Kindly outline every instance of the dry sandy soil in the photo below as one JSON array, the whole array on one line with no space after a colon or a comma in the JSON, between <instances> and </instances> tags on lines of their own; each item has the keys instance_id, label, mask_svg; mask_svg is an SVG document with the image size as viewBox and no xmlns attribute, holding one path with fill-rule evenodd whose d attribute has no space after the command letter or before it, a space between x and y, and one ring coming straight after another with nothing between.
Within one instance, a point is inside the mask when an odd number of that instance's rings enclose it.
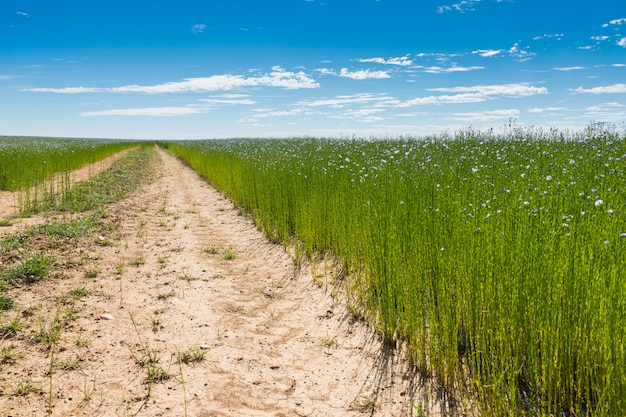
<instances>
[{"instance_id":1,"label":"dry sandy soil","mask_svg":"<svg viewBox=\"0 0 626 417\"><path fill-rule=\"evenodd\" d=\"M72 243L57 264L65 267L56 276L9 290L16 306L1 317L5 322L22 316L22 336L0 340L4 355L0 371L0 416L75 416L362 416L459 415L429 380L416 373L399 347L388 346L364 323L353 318L341 300L341 291L331 286L332 274L311 273L311 268L294 269L292 258L282 246L268 242L247 217L176 158L159 150L156 179L129 198L106 207L105 227L95 234ZM28 341L30 332L51 327L56 315L71 312L57 345L49 350ZM70 305L66 293L81 287L90 293ZM24 226L0 227L0 238ZM179 362L181 353L187 353L199 361ZM162 371L163 380L147 381ZM17 393L31 386L33 392ZM29 223L46 219L31 218Z\"/></svg>"}]
</instances>

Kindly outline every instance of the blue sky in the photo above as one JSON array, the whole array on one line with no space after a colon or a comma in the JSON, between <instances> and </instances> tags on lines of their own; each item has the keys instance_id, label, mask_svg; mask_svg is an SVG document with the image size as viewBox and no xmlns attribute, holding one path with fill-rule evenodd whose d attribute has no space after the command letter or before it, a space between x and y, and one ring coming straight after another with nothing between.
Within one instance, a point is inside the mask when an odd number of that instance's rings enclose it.
<instances>
[{"instance_id":1,"label":"blue sky","mask_svg":"<svg viewBox=\"0 0 626 417\"><path fill-rule=\"evenodd\" d=\"M597 120L622 125L626 120L626 2L611 0L582 1L496 0L252 0L158 2L143 0L71 1L3 0L0 4L0 135L16 135L158 139L309 136L358 137L412 135L451 132L470 126L478 129L499 128L513 118L520 124L576 131Z\"/></svg>"}]
</instances>

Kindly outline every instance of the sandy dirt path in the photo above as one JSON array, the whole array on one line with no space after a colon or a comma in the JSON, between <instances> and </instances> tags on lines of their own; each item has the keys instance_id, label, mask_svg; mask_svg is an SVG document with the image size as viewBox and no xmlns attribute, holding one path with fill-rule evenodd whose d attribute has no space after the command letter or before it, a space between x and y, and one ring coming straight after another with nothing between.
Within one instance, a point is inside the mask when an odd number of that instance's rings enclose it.
<instances>
[{"instance_id":1,"label":"sandy dirt path","mask_svg":"<svg viewBox=\"0 0 626 417\"><path fill-rule=\"evenodd\" d=\"M386 345L362 321L354 320L338 297L314 281L309 271L295 271L289 253L281 246L268 242L247 217L241 215L233 205L173 156L159 150L159 178L132 197L107 207L108 219L114 227L97 239L111 244L94 245L92 240L76 247L67 259L82 259L61 279L40 286L41 291L18 289L15 295L20 306L29 305L32 314L47 317L43 302L80 285L90 289L91 295L80 300L75 307L76 319L64 333L55 360L65 364L80 358L79 369L58 369L49 377L49 355L37 354L36 346L26 353L21 371L5 371L0 400L0 416L42 416L51 402L54 415L63 416L342 416L373 416L452 415L438 391L414 371L400 350ZM42 395L17 396L6 393L28 374L42 387ZM165 381L147 385L146 358L158 358L158 366L170 376ZM177 354L199 348L206 355L199 363L178 365ZM85 270L98 270L97 277L85 278Z\"/></svg>"}]
</instances>

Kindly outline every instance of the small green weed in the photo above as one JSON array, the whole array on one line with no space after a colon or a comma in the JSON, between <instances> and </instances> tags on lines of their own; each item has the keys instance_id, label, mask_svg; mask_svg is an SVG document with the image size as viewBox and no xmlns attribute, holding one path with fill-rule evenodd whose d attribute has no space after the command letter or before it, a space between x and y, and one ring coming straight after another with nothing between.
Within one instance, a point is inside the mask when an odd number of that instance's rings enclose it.
<instances>
[{"instance_id":1,"label":"small green weed","mask_svg":"<svg viewBox=\"0 0 626 417\"><path fill-rule=\"evenodd\" d=\"M237 258L237 254L234 248L230 247L229 247L222 252L222 258L225 260L232 260Z\"/></svg>"},{"instance_id":2,"label":"small green weed","mask_svg":"<svg viewBox=\"0 0 626 417\"><path fill-rule=\"evenodd\" d=\"M5 294L0 294L0 312L5 311L6 311L12 308L14 304L14 300L9 296Z\"/></svg>"},{"instance_id":3,"label":"small green weed","mask_svg":"<svg viewBox=\"0 0 626 417\"><path fill-rule=\"evenodd\" d=\"M129 262L130 264L136 267L138 267L144 264L145 264L145 260L143 256L139 255L141 256L138 256Z\"/></svg>"},{"instance_id":4,"label":"small green weed","mask_svg":"<svg viewBox=\"0 0 626 417\"><path fill-rule=\"evenodd\" d=\"M42 344L47 350L49 350L60 341L61 333L63 326L58 313L48 327L43 320L39 320L38 330L31 335L31 342L36 343Z\"/></svg>"},{"instance_id":5,"label":"small green weed","mask_svg":"<svg viewBox=\"0 0 626 417\"><path fill-rule=\"evenodd\" d=\"M78 300L84 298L92 294L91 290L88 289L84 287L80 287L71 290L67 293L67 297L73 300Z\"/></svg>"},{"instance_id":6,"label":"small green weed","mask_svg":"<svg viewBox=\"0 0 626 417\"><path fill-rule=\"evenodd\" d=\"M4 277L7 281L11 281L21 279L29 283L33 283L49 275L52 270L52 266L56 261L54 257L43 254L37 254L20 262L20 263L11 267L4 272Z\"/></svg>"},{"instance_id":7,"label":"small green weed","mask_svg":"<svg viewBox=\"0 0 626 417\"><path fill-rule=\"evenodd\" d=\"M55 364L59 369L67 371L78 370L84 367L85 360L79 357L71 358L56 362Z\"/></svg>"},{"instance_id":8,"label":"small green weed","mask_svg":"<svg viewBox=\"0 0 626 417\"><path fill-rule=\"evenodd\" d=\"M15 395L20 396L25 396L32 393L39 393L41 392L41 388L39 387L31 381L19 381L16 386L15 391Z\"/></svg>"},{"instance_id":9,"label":"small green weed","mask_svg":"<svg viewBox=\"0 0 626 417\"><path fill-rule=\"evenodd\" d=\"M183 272L183 274L179 276L179 278L188 282L190 282L198 280L198 278L194 276L187 272Z\"/></svg>"},{"instance_id":10,"label":"small green weed","mask_svg":"<svg viewBox=\"0 0 626 417\"><path fill-rule=\"evenodd\" d=\"M0 354L0 365L11 364L16 363L17 360L23 357L23 355L17 351L14 347L10 346L6 346L1 349Z\"/></svg>"},{"instance_id":11,"label":"small green weed","mask_svg":"<svg viewBox=\"0 0 626 417\"><path fill-rule=\"evenodd\" d=\"M227 308L227 312L232 314L241 313L244 311L244 306L236 305L232 305Z\"/></svg>"},{"instance_id":12,"label":"small green weed","mask_svg":"<svg viewBox=\"0 0 626 417\"><path fill-rule=\"evenodd\" d=\"M96 278L101 271L100 269L96 269L90 268L85 271L84 276L86 278Z\"/></svg>"},{"instance_id":13,"label":"small green weed","mask_svg":"<svg viewBox=\"0 0 626 417\"><path fill-rule=\"evenodd\" d=\"M166 293L161 293L157 295L157 299L161 301L165 301L172 297L176 295L176 294L172 289L170 292Z\"/></svg>"},{"instance_id":14,"label":"small green weed","mask_svg":"<svg viewBox=\"0 0 626 417\"><path fill-rule=\"evenodd\" d=\"M113 242L110 240L102 236L99 236L94 242L96 245L104 247L111 246L113 245Z\"/></svg>"},{"instance_id":15,"label":"small green weed","mask_svg":"<svg viewBox=\"0 0 626 417\"><path fill-rule=\"evenodd\" d=\"M135 362L140 366L146 369L146 383L149 385L167 380L172 376L159 365L160 360L157 351L153 349L148 349L145 355Z\"/></svg>"},{"instance_id":16,"label":"small green weed","mask_svg":"<svg viewBox=\"0 0 626 417\"><path fill-rule=\"evenodd\" d=\"M178 361L187 364L200 362L204 360L206 352L200 348L191 348L183 352L179 352L177 355Z\"/></svg>"},{"instance_id":17,"label":"small green weed","mask_svg":"<svg viewBox=\"0 0 626 417\"><path fill-rule=\"evenodd\" d=\"M324 347L325 346L326 348L330 348L336 345L336 339L333 337L329 337L325 338L321 338L320 341Z\"/></svg>"},{"instance_id":18,"label":"small green weed","mask_svg":"<svg viewBox=\"0 0 626 417\"><path fill-rule=\"evenodd\" d=\"M148 384L152 384L165 381L169 379L172 376L157 363L149 363L146 367L146 381Z\"/></svg>"},{"instance_id":19,"label":"small green weed","mask_svg":"<svg viewBox=\"0 0 626 417\"><path fill-rule=\"evenodd\" d=\"M214 245L211 245L203 249L204 252L208 254L218 254L220 249L219 247Z\"/></svg>"},{"instance_id":20,"label":"small green weed","mask_svg":"<svg viewBox=\"0 0 626 417\"><path fill-rule=\"evenodd\" d=\"M92 342L91 341L88 337L81 334L77 334L75 342L76 346L84 348L86 348L90 346Z\"/></svg>"},{"instance_id":21,"label":"small green weed","mask_svg":"<svg viewBox=\"0 0 626 417\"><path fill-rule=\"evenodd\" d=\"M16 316L12 321L4 323L5 324L0 325L0 337L5 338L12 337L18 334L24 327L21 321L21 316Z\"/></svg>"}]
</instances>

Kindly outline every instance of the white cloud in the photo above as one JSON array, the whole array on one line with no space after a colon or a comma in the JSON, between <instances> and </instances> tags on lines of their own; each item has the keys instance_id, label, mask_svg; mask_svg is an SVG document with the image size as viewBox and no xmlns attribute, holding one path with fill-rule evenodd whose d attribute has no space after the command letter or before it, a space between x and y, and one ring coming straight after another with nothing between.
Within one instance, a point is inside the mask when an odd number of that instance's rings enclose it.
<instances>
[{"instance_id":1,"label":"white cloud","mask_svg":"<svg viewBox=\"0 0 626 417\"><path fill-rule=\"evenodd\" d=\"M472 54L476 55L477 54L481 56L482 57L492 57L497 55L501 53L503 51L499 49L497 50L488 50L478 49L480 50L472 51Z\"/></svg>"},{"instance_id":2,"label":"white cloud","mask_svg":"<svg viewBox=\"0 0 626 417\"><path fill-rule=\"evenodd\" d=\"M610 110L612 111L619 108L623 108L625 106L622 104L614 102L609 102L611 103L606 103L596 106L591 106L586 108L585 110L590 111L606 111Z\"/></svg>"},{"instance_id":3,"label":"white cloud","mask_svg":"<svg viewBox=\"0 0 626 417\"><path fill-rule=\"evenodd\" d=\"M612 67L626 67L626 64L616 63L618 64L611 64Z\"/></svg>"},{"instance_id":4,"label":"white cloud","mask_svg":"<svg viewBox=\"0 0 626 417\"><path fill-rule=\"evenodd\" d=\"M337 74L334 70L326 68L321 68L319 69L315 70L319 72L323 75L337 75Z\"/></svg>"},{"instance_id":5,"label":"white cloud","mask_svg":"<svg viewBox=\"0 0 626 417\"><path fill-rule=\"evenodd\" d=\"M422 58L433 58L438 61L445 62L449 60L450 59L460 56L464 54L456 53L425 53L421 52L416 55L417 57Z\"/></svg>"},{"instance_id":6,"label":"white cloud","mask_svg":"<svg viewBox=\"0 0 626 417\"><path fill-rule=\"evenodd\" d=\"M107 90L101 88L79 87L65 87L61 88L26 88L21 91L36 92L52 93L67 94L71 94L94 93L104 92Z\"/></svg>"},{"instance_id":7,"label":"white cloud","mask_svg":"<svg viewBox=\"0 0 626 417\"><path fill-rule=\"evenodd\" d=\"M574 66L572 67L559 67L553 68L554 70L559 71L569 71L580 70L584 70L587 68L579 66Z\"/></svg>"},{"instance_id":8,"label":"white cloud","mask_svg":"<svg viewBox=\"0 0 626 417\"><path fill-rule=\"evenodd\" d=\"M579 87L572 91L576 93L603 94L622 93L626 93L626 84L612 84L614 85L606 86L596 87L588 89L584 89L583 87Z\"/></svg>"},{"instance_id":9,"label":"white cloud","mask_svg":"<svg viewBox=\"0 0 626 417\"><path fill-rule=\"evenodd\" d=\"M610 37L605 35L601 36L591 36L590 40L600 41L604 41L610 39Z\"/></svg>"},{"instance_id":10,"label":"white cloud","mask_svg":"<svg viewBox=\"0 0 626 417\"><path fill-rule=\"evenodd\" d=\"M191 27L191 30L194 34L198 34L203 32L207 27L205 24L196 24Z\"/></svg>"},{"instance_id":11,"label":"white cloud","mask_svg":"<svg viewBox=\"0 0 626 417\"><path fill-rule=\"evenodd\" d=\"M304 101L299 104L311 107L318 107L327 106L333 108L342 108L348 105L359 104L370 104L375 106L380 105L394 105L400 102L396 99L383 94L381 95L376 95L368 93L361 93L363 94L348 95L344 95L329 99L322 99L308 102Z\"/></svg>"},{"instance_id":12,"label":"white cloud","mask_svg":"<svg viewBox=\"0 0 626 417\"><path fill-rule=\"evenodd\" d=\"M300 108L289 110L264 110L250 117L250 120L257 120L265 118L274 117L296 116L305 114L305 110Z\"/></svg>"},{"instance_id":13,"label":"white cloud","mask_svg":"<svg viewBox=\"0 0 626 417\"><path fill-rule=\"evenodd\" d=\"M481 0L463 0L457 3L449 5L437 6L437 13L442 13L452 11L456 11L462 13L466 11L475 11L474 5L481 2Z\"/></svg>"},{"instance_id":14,"label":"white cloud","mask_svg":"<svg viewBox=\"0 0 626 417\"><path fill-rule=\"evenodd\" d=\"M620 47L625 47L626 49L626 37L623 37L625 38L621 38L618 42L617 45L622 46Z\"/></svg>"},{"instance_id":15,"label":"white cloud","mask_svg":"<svg viewBox=\"0 0 626 417\"><path fill-rule=\"evenodd\" d=\"M220 97L230 99L237 99L250 97L250 95L246 94L228 93L226 94L222 94L215 97Z\"/></svg>"},{"instance_id":16,"label":"white cloud","mask_svg":"<svg viewBox=\"0 0 626 417\"><path fill-rule=\"evenodd\" d=\"M536 87L525 84L506 84L502 85L482 85L467 87L437 88L428 89L428 91L452 94L432 95L402 101L384 94L376 94L365 93L318 100L309 102L300 102L299 104L304 106L315 107L327 106L333 108L342 108L350 106L364 106L360 111L365 112L369 115L376 113L385 108L406 108L414 106L450 104L477 103L500 97L522 97L549 93L546 87ZM355 114L356 110L351 113L347 112L343 114Z\"/></svg>"},{"instance_id":17,"label":"white cloud","mask_svg":"<svg viewBox=\"0 0 626 417\"><path fill-rule=\"evenodd\" d=\"M547 34L536 36L532 39L536 41L544 39L556 38L560 41L565 35L561 33L557 33L559 34Z\"/></svg>"},{"instance_id":18,"label":"white cloud","mask_svg":"<svg viewBox=\"0 0 626 417\"><path fill-rule=\"evenodd\" d=\"M202 99L198 101L207 106L230 105L252 105L257 103L251 99L243 98L229 98L225 97L223 98L218 98Z\"/></svg>"},{"instance_id":19,"label":"white cloud","mask_svg":"<svg viewBox=\"0 0 626 417\"><path fill-rule=\"evenodd\" d=\"M439 88L432 88L427 90L430 91L460 93L474 93L486 96L492 96L499 95L516 97L527 96L531 96L541 94L547 94L548 92L547 87L535 87L522 83L517 84L484 85L465 87Z\"/></svg>"},{"instance_id":20,"label":"white cloud","mask_svg":"<svg viewBox=\"0 0 626 417\"><path fill-rule=\"evenodd\" d=\"M323 75L330 75L337 76L359 80L372 79L379 79L390 78L389 72L385 71L372 71L368 69L366 70L349 71L347 68L342 68L338 74L335 70L325 68L321 68L316 70Z\"/></svg>"},{"instance_id":21,"label":"white cloud","mask_svg":"<svg viewBox=\"0 0 626 417\"><path fill-rule=\"evenodd\" d=\"M16 13L16 14L26 17L30 17L28 13L20 11L19 11L17 12Z\"/></svg>"},{"instance_id":22,"label":"white cloud","mask_svg":"<svg viewBox=\"0 0 626 417\"><path fill-rule=\"evenodd\" d=\"M520 115L520 111L516 109L502 109L493 111L477 112L455 113L447 119L458 121L469 122L486 122L490 121L507 119L512 118L516 118Z\"/></svg>"},{"instance_id":23,"label":"white cloud","mask_svg":"<svg viewBox=\"0 0 626 417\"><path fill-rule=\"evenodd\" d=\"M532 108L528 109L529 114L530 113L536 113L534 114L549 112L563 111L568 109L561 107L546 107L544 108Z\"/></svg>"},{"instance_id":24,"label":"white cloud","mask_svg":"<svg viewBox=\"0 0 626 417\"><path fill-rule=\"evenodd\" d=\"M164 117L186 115L201 113L201 109L189 107L153 107L149 108L138 108L118 109L114 109L98 111L84 112L79 115L85 117L112 116L141 116Z\"/></svg>"},{"instance_id":25,"label":"white cloud","mask_svg":"<svg viewBox=\"0 0 626 417\"><path fill-rule=\"evenodd\" d=\"M320 84L302 72L290 72L278 67L274 67L271 73L255 77L247 77L227 74L196 78L187 78L182 81L151 85L130 85L106 88L86 87L42 88L27 88L22 91L68 94L95 93L146 93L150 94L195 92L229 90L250 87L275 87L289 89L318 88Z\"/></svg>"},{"instance_id":26,"label":"white cloud","mask_svg":"<svg viewBox=\"0 0 626 417\"><path fill-rule=\"evenodd\" d=\"M397 107L408 107L418 105L441 104L450 104L473 103L486 101L488 97L484 95L476 93L462 93L464 94L434 96L420 97L402 103Z\"/></svg>"},{"instance_id":27,"label":"white cloud","mask_svg":"<svg viewBox=\"0 0 626 417\"><path fill-rule=\"evenodd\" d=\"M590 119L601 119L607 121L623 121L626 116L625 106L619 103L606 103L598 105L585 108L585 118L589 120Z\"/></svg>"},{"instance_id":28,"label":"white cloud","mask_svg":"<svg viewBox=\"0 0 626 417\"><path fill-rule=\"evenodd\" d=\"M535 53L531 52L528 51L528 47L524 48L520 48L520 47L519 43L515 43L508 51L508 53L512 56L517 58L522 62L529 60L532 57L536 55Z\"/></svg>"},{"instance_id":29,"label":"white cloud","mask_svg":"<svg viewBox=\"0 0 626 417\"><path fill-rule=\"evenodd\" d=\"M622 18L618 19L615 19L601 26L605 28L608 27L612 25L621 25L626 23L626 18Z\"/></svg>"},{"instance_id":30,"label":"white cloud","mask_svg":"<svg viewBox=\"0 0 626 417\"><path fill-rule=\"evenodd\" d=\"M445 68L436 66L424 67L424 72L429 73L436 74L447 73L462 72L466 72L476 70L481 70L485 68L481 66L462 67L460 66L454 66Z\"/></svg>"},{"instance_id":31,"label":"white cloud","mask_svg":"<svg viewBox=\"0 0 626 417\"><path fill-rule=\"evenodd\" d=\"M370 108L364 108L366 109L361 109L349 110L344 113L346 115L361 117L370 116L378 113L386 111L382 109Z\"/></svg>"},{"instance_id":32,"label":"white cloud","mask_svg":"<svg viewBox=\"0 0 626 417\"><path fill-rule=\"evenodd\" d=\"M357 59L358 62L367 63L377 63L385 65L389 65L408 66L412 65L413 61L414 60L408 59L408 55L403 57L395 57L386 59L378 57L372 58L363 58Z\"/></svg>"},{"instance_id":33,"label":"white cloud","mask_svg":"<svg viewBox=\"0 0 626 417\"><path fill-rule=\"evenodd\" d=\"M361 109L348 110L340 114L336 114L329 117L336 119L349 119L354 120L365 123L370 123L385 120L381 117L376 115L378 113L383 112L386 110L369 108L365 108Z\"/></svg>"},{"instance_id":34,"label":"white cloud","mask_svg":"<svg viewBox=\"0 0 626 417\"><path fill-rule=\"evenodd\" d=\"M339 74L340 77L344 77L353 79L357 80L376 79L383 79L390 78L389 72L385 71L370 71L369 69L365 70L350 71L346 68L342 68Z\"/></svg>"},{"instance_id":35,"label":"white cloud","mask_svg":"<svg viewBox=\"0 0 626 417\"><path fill-rule=\"evenodd\" d=\"M455 94L434 95L416 98L399 104L398 107L405 107L417 105L440 104L455 104L483 102L500 96L505 97L522 97L548 93L547 88L530 86L525 84L506 84L502 85L482 85L467 87L435 88L427 89L431 91Z\"/></svg>"}]
</instances>

